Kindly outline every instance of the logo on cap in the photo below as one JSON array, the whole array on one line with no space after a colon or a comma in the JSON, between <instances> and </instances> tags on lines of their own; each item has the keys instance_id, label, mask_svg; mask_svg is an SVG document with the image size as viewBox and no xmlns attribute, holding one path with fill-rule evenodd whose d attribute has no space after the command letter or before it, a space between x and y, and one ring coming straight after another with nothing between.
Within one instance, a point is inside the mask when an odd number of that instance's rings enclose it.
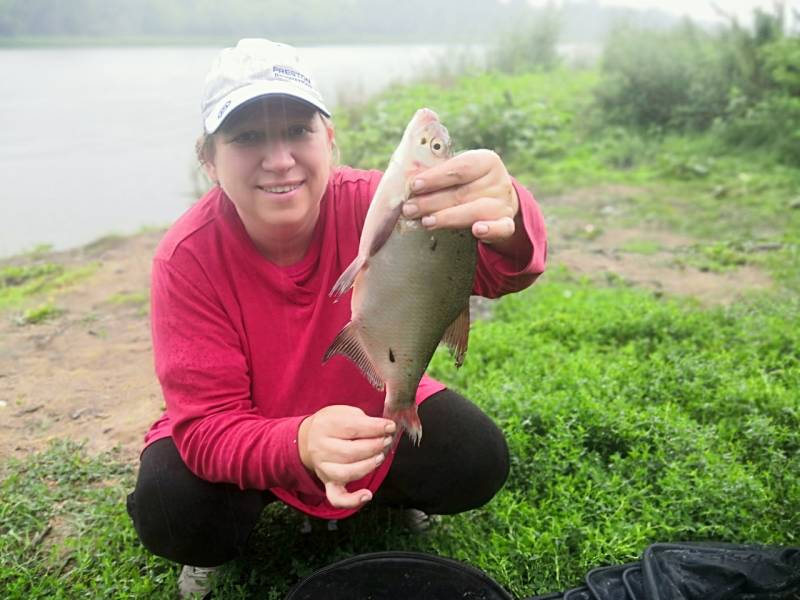
<instances>
[{"instance_id":1,"label":"logo on cap","mask_svg":"<svg viewBox=\"0 0 800 600\"><path fill-rule=\"evenodd\" d=\"M231 100L227 100L223 106L222 106L218 112L217 119L221 119L223 115L227 110L231 104Z\"/></svg>"},{"instance_id":2,"label":"logo on cap","mask_svg":"<svg viewBox=\"0 0 800 600\"><path fill-rule=\"evenodd\" d=\"M311 80L303 74L287 66L273 65L273 78L277 80L300 83L310 88L312 87Z\"/></svg>"}]
</instances>

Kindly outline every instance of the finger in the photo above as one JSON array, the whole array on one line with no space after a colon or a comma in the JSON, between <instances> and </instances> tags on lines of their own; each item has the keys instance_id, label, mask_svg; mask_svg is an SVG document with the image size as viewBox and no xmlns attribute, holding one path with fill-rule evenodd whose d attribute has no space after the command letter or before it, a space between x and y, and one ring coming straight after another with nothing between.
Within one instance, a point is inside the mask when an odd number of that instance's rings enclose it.
<instances>
[{"instance_id":1,"label":"finger","mask_svg":"<svg viewBox=\"0 0 800 600\"><path fill-rule=\"evenodd\" d=\"M478 221L473 224L472 229L473 235L482 242L490 244L503 241L512 237L515 231L515 224L514 219L508 217L504 217L493 221Z\"/></svg>"},{"instance_id":2,"label":"finger","mask_svg":"<svg viewBox=\"0 0 800 600\"><path fill-rule=\"evenodd\" d=\"M375 438L364 438L353 440L347 440L330 438L326 441L324 449L327 460L331 462L346 463L353 463L373 457L380 453L384 452L387 447L391 445L393 439L392 436L387 435Z\"/></svg>"},{"instance_id":3,"label":"finger","mask_svg":"<svg viewBox=\"0 0 800 600\"><path fill-rule=\"evenodd\" d=\"M480 149L466 151L450 159L423 171L412 181L411 190L415 195L439 190L458 185L466 184L479 178L490 171L493 163L501 162L499 156L491 150Z\"/></svg>"},{"instance_id":4,"label":"finger","mask_svg":"<svg viewBox=\"0 0 800 600\"><path fill-rule=\"evenodd\" d=\"M490 182L485 176L468 183L412 197L403 204L403 215L407 218L419 218L447 208L468 203L480 197L494 195Z\"/></svg>"},{"instance_id":5,"label":"finger","mask_svg":"<svg viewBox=\"0 0 800 600\"><path fill-rule=\"evenodd\" d=\"M366 489L362 489L355 492L348 492L343 484L335 482L329 482L325 484L326 491L326 495L329 501L334 507L341 508L356 508L364 504L372 499L372 493Z\"/></svg>"},{"instance_id":6,"label":"finger","mask_svg":"<svg viewBox=\"0 0 800 600\"><path fill-rule=\"evenodd\" d=\"M375 438L394 433L396 429L396 425L392 420L375 417L370 417L365 415L355 417L350 415L348 416L339 418L336 422L332 424L332 429L328 431L330 436L346 440L353 440L365 438Z\"/></svg>"},{"instance_id":7,"label":"finger","mask_svg":"<svg viewBox=\"0 0 800 600\"><path fill-rule=\"evenodd\" d=\"M472 228L473 224L480 221L493 221L507 217L511 217L511 208L501 200L491 197L482 197L468 203L447 208L423 217L421 221L422 225L428 229L465 229Z\"/></svg>"},{"instance_id":8,"label":"finger","mask_svg":"<svg viewBox=\"0 0 800 600\"><path fill-rule=\"evenodd\" d=\"M332 462L324 462L319 465L318 470L325 481L349 482L361 479L376 469L385 460L385 456L381 451L379 453L366 459L356 462L347 464Z\"/></svg>"}]
</instances>

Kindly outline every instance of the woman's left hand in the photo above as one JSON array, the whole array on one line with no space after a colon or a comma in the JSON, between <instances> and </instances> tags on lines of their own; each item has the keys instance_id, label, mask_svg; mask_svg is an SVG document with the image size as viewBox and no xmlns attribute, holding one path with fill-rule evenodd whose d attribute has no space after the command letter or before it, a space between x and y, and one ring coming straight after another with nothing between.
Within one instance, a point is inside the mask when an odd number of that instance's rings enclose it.
<instances>
[{"instance_id":1,"label":"woman's left hand","mask_svg":"<svg viewBox=\"0 0 800 600\"><path fill-rule=\"evenodd\" d=\"M510 245L518 229L522 229L519 214L519 200L506 167L498 155L493 151L482 149L466 151L420 173L411 183L411 196L404 205L403 212L407 218L421 218L422 225L429 229L455 228L459 229L470 228L477 240L494 245L499 252L503 246Z\"/></svg>"}]
</instances>

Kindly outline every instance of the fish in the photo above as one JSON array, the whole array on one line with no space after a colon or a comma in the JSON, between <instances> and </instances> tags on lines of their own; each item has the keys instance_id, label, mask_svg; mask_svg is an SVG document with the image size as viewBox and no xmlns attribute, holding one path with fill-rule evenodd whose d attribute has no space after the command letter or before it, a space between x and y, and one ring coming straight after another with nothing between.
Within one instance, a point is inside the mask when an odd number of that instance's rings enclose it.
<instances>
[{"instance_id":1,"label":"fish","mask_svg":"<svg viewBox=\"0 0 800 600\"><path fill-rule=\"evenodd\" d=\"M340 331L324 354L323 363L338 355L343 355L357 365L370 383L385 394L383 416L392 420L405 431L414 445L420 445L422 430L415 401L417 387L439 343L443 342L449 347L457 366L461 366L467 350L470 324L469 303L477 261L477 241L469 229L426 230L418 219L409 219L402 215L403 204L411 197L411 184L419 173L454 156L448 132L434 111L421 107L409 122L370 203L359 242L358 254L333 285L329 295L337 300L352 288L350 322Z\"/></svg>"}]
</instances>

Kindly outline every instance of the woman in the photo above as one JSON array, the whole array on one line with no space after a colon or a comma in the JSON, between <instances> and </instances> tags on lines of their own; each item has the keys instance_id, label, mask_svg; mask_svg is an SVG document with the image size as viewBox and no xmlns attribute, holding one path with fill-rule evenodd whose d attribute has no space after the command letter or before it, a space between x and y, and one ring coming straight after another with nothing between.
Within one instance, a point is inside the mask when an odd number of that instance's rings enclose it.
<instances>
[{"instance_id":1,"label":"woman","mask_svg":"<svg viewBox=\"0 0 800 600\"><path fill-rule=\"evenodd\" d=\"M331 302L327 292L357 253L360 231L381 173L331 167L335 135L327 107L293 48L265 40L243 40L220 54L208 75L202 105L205 134L198 145L200 160L215 186L169 229L155 253L152 275L152 330L156 369L164 392L166 411L147 434L135 491L128 497L128 509L141 540L150 551L183 564L181 592L203 589L208 570L239 555L265 504L279 500L317 518L342 519L370 502L439 514L455 513L483 505L502 487L508 472L508 451L502 432L474 404L425 375L416 394L425 437L418 448L396 435L394 422L382 418L383 398L348 360L338 356L322 367L324 351L350 317L349 301ZM470 228L480 243L474 293L491 297L525 288L543 271L546 245L543 219L531 194L512 180L496 153L468 151L420 174L403 212L429 228Z\"/></svg>"}]
</instances>

